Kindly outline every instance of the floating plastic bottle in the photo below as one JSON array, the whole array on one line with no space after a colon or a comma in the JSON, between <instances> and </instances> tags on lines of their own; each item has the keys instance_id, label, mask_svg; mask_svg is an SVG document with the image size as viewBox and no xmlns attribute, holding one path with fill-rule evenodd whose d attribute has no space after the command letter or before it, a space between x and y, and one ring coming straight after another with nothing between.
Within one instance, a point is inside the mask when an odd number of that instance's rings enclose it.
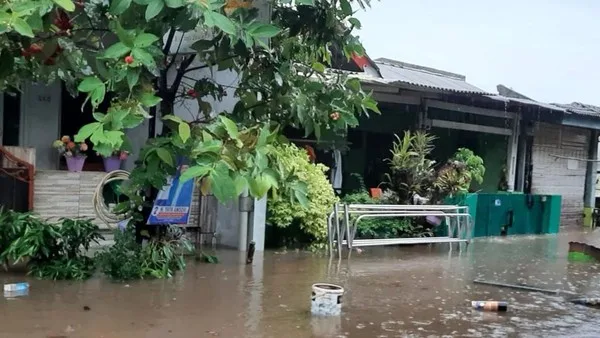
<instances>
[{"instance_id":1,"label":"floating plastic bottle","mask_svg":"<svg viewBox=\"0 0 600 338\"><path fill-rule=\"evenodd\" d=\"M29 283L25 282L21 282L23 283L5 284L4 286L4 290L5 292L24 291L29 289Z\"/></svg>"},{"instance_id":2,"label":"floating plastic bottle","mask_svg":"<svg viewBox=\"0 0 600 338\"><path fill-rule=\"evenodd\" d=\"M471 304L474 309L485 311L496 312L505 312L507 311L508 303L504 301L472 301Z\"/></svg>"}]
</instances>

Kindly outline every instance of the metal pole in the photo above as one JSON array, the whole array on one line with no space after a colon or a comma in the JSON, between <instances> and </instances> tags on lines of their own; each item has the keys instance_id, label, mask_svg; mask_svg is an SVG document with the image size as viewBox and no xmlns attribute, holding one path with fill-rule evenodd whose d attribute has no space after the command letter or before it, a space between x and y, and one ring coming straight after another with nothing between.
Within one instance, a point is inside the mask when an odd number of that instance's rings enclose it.
<instances>
[{"instance_id":1,"label":"metal pole","mask_svg":"<svg viewBox=\"0 0 600 338\"><path fill-rule=\"evenodd\" d=\"M240 196L239 205L239 226L238 251L246 251L248 243L248 212L245 207L247 196L248 198L248 189L244 189L244 190Z\"/></svg>"},{"instance_id":2,"label":"metal pole","mask_svg":"<svg viewBox=\"0 0 600 338\"><path fill-rule=\"evenodd\" d=\"M588 159L593 161L587 161L584 194L584 225L591 227L592 225L592 214L595 207L596 184L598 164L595 160L598 160L598 130L592 130L589 144L588 155Z\"/></svg>"}]
</instances>

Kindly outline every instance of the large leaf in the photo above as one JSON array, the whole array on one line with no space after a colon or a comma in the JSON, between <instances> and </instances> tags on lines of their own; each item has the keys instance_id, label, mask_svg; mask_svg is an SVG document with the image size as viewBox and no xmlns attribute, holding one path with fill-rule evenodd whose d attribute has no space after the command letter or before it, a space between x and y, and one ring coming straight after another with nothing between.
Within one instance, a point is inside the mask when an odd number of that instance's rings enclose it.
<instances>
[{"instance_id":1,"label":"large leaf","mask_svg":"<svg viewBox=\"0 0 600 338\"><path fill-rule=\"evenodd\" d=\"M145 16L146 21L149 21L160 13L163 9L165 4L164 4L163 0L153 0L153 1L149 3L146 9Z\"/></svg>"},{"instance_id":2,"label":"large leaf","mask_svg":"<svg viewBox=\"0 0 600 338\"><path fill-rule=\"evenodd\" d=\"M156 153L159 158L165 163L171 166L174 166L174 161L172 156L170 152L164 148L156 148Z\"/></svg>"},{"instance_id":3,"label":"large leaf","mask_svg":"<svg viewBox=\"0 0 600 338\"><path fill-rule=\"evenodd\" d=\"M237 30L236 26L232 20L222 14L217 12L207 11L204 13L205 23L208 27L217 27L226 33L232 35L236 34Z\"/></svg>"},{"instance_id":4,"label":"large leaf","mask_svg":"<svg viewBox=\"0 0 600 338\"><path fill-rule=\"evenodd\" d=\"M132 0L111 0L111 5L109 10L111 14L115 15L119 15L123 13L130 7Z\"/></svg>"},{"instance_id":5,"label":"large leaf","mask_svg":"<svg viewBox=\"0 0 600 338\"><path fill-rule=\"evenodd\" d=\"M100 87L104 87L104 83L98 78L94 76L95 77L87 77L79 84L78 89L81 92L87 93L95 90Z\"/></svg>"},{"instance_id":6,"label":"large leaf","mask_svg":"<svg viewBox=\"0 0 600 338\"><path fill-rule=\"evenodd\" d=\"M211 172L209 176L211 187L212 192L219 201L223 202L231 200L236 197L236 188L234 180L231 177L229 173L229 168L226 163L220 161Z\"/></svg>"},{"instance_id":7,"label":"large leaf","mask_svg":"<svg viewBox=\"0 0 600 338\"><path fill-rule=\"evenodd\" d=\"M165 0L166 6L170 8L179 8L185 5L185 0Z\"/></svg>"},{"instance_id":8,"label":"large leaf","mask_svg":"<svg viewBox=\"0 0 600 338\"><path fill-rule=\"evenodd\" d=\"M219 117L225 128L229 136L233 139L237 139L239 134L239 131L237 125L230 119L222 115L219 116Z\"/></svg>"},{"instance_id":9,"label":"large leaf","mask_svg":"<svg viewBox=\"0 0 600 338\"><path fill-rule=\"evenodd\" d=\"M141 68L137 67L138 68L129 68L127 72L127 82L130 89L131 90L132 90L134 86L138 83L140 74L141 72Z\"/></svg>"},{"instance_id":10,"label":"large leaf","mask_svg":"<svg viewBox=\"0 0 600 338\"><path fill-rule=\"evenodd\" d=\"M181 139L184 143L188 141L191 136L191 130L189 125L187 122L183 122L179 124L178 128L178 132Z\"/></svg>"},{"instance_id":11,"label":"large leaf","mask_svg":"<svg viewBox=\"0 0 600 338\"><path fill-rule=\"evenodd\" d=\"M134 46L138 48L144 48L149 46L155 42L159 40L159 39L156 35L148 33L143 33L135 37L134 44Z\"/></svg>"},{"instance_id":12,"label":"large leaf","mask_svg":"<svg viewBox=\"0 0 600 338\"><path fill-rule=\"evenodd\" d=\"M251 179L249 183L249 190L252 196L258 198L262 198L271 188L271 180L264 174L262 174L257 177Z\"/></svg>"},{"instance_id":13,"label":"large leaf","mask_svg":"<svg viewBox=\"0 0 600 338\"><path fill-rule=\"evenodd\" d=\"M211 168L208 166L201 165L197 166L192 166L190 167L182 173L180 177L180 181L184 182L190 180L188 179L197 178L201 178L208 174Z\"/></svg>"},{"instance_id":14,"label":"large leaf","mask_svg":"<svg viewBox=\"0 0 600 338\"><path fill-rule=\"evenodd\" d=\"M273 25L269 24L259 24L257 25L253 25L248 31L253 37L258 38L269 38L273 37L281 32L281 29Z\"/></svg>"},{"instance_id":15,"label":"large leaf","mask_svg":"<svg viewBox=\"0 0 600 338\"><path fill-rule=\"evenodd\" d=\"M104 51L103 56L105 58L112 58L110 59L120 58L124 56L131 51L131 48L127 47L124 43L120 42L118 42L112 45Z\"/></svg>"},{"instance_id":16,"label":"large leaf","mask_svg":"<svg viewBox=\"0 0 600 338\"><path fill-rule=\"evenodd\" d=\"M65 10L71 12L75 10L75 6L72 0L53 0L54 3L61 7Z\"/></svg>"},{"instance_id":17,"label":"large leaf","mask_svg":"<svg viewBox=\"0 0 600 338\"><path fill-rule=\"evenodd\" d=\"M74 138L76 143L77 142L83 142L88 138L95 132L100 128L102 128L102 124L99 122L94 122L83 126L75 136Z\"/></svg>"},{"instance_id":18,"label":"large leaf","mask_svg":"<svg viewBox=\"0 0 600 338\"><path fill-rule=\"evenodd\" d=\"M140 96L140 101L143 105L147 107L151 107L155 106L163 100L159 97L154 95L154 93L150 92L145 92Z\"/></svg>"},{"instance_id":19,"label":"large leaf","mask_svg":"<svg viewBox=\"0 0 600 338\"><path fill-rule=\"evenodd\" d=\"M149 69L155 69L156 67L156 63L152 55L142 49L136 48L134 48L131 54L134 59L140 62Z\"/></svg>"},{"instance_id":20,"label":"large leaf","mask_svg":"<svg viewBox=\"0 0 600 338\"><path fill-rule=\"evenodd\" d=\"M32 29L26 21L21 18L16 17L12 17L12 25L15 31L20 34L27 37L33 38L34 36Z\"/></svg>"}]
</instances>

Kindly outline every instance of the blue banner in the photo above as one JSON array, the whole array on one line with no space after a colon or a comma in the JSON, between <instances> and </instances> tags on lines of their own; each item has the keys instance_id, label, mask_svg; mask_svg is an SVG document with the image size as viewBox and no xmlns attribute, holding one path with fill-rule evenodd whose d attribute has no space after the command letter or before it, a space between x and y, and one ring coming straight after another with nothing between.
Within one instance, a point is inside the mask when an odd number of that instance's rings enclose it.
<instances>
[{"instance_id":1,"label":"blue banner","mask_svg":"<svg viewBox=\"0 0 600 338\"><path fill-rule=\"evenodd\" d=\"M178 173L173 177L169 177L166 185L162 188L157 197L147 223L149 225L159 225L170 224L187 225L190 213L192 198L194 190L194 180L189 180L183 183L179 180L180 175L190 166L180 163Z\"/></svg>"}]
</instances>

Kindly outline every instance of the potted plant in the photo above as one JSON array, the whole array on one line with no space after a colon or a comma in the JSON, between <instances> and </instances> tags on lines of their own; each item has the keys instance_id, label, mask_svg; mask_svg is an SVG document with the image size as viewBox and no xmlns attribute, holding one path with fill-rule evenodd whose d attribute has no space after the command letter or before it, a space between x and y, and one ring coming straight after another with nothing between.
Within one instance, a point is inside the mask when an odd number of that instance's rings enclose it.
<instances>
[{"instance_id":1,"label":"potted plant","mask_svg":"<svg viewBox=\"0 0 600 338\"><path fill-rule=\"evenodd\" d=\"M103 157L105 172L110 172L121 169L121 163L128 158L129 152L124 150L116 150L108 157Z\"/></svg>"},{"instance_id":2,"label":"potted plant","mask_svg":"<svg viewBox=\"0 0 600 338\"><path fill-rule=\"evenodd\" d=\"M73 142L69 136L62 136L60 140L57 140L53 143L53 147L57 149L60 155L65 157L68 169L71 172L78 172L82 171L86 158L85 152L88 150L88 146L85 142L79 143Z\"/></svg>"}]
</instances>

